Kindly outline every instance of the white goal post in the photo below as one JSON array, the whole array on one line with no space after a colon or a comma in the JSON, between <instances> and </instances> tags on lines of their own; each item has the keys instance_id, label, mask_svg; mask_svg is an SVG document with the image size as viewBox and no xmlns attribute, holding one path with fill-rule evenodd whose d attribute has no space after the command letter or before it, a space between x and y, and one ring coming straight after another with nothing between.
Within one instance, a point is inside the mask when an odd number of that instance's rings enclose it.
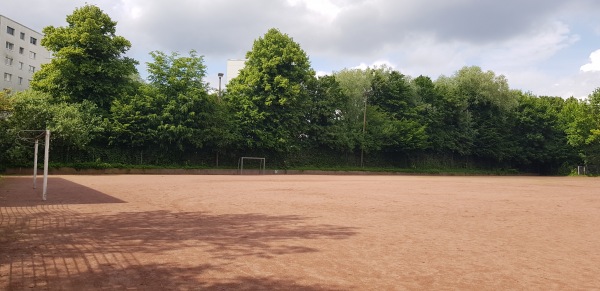
<instances>
[{"instance_id":1,"label":"white goal post","mask_svg":"<svg viewBox=\"0 0 600 291\"><path fill-rule=\"evenodd\" d=\"M244 161L247 160L258 160L260 164L259 165L259 174L264 174L265 170L265 166L266 160L265 158L257 157L241 157L238 162L238 170L240 175L242 175L244 170Z\"/></svg>"},{"instance_id":2,"label":"white goal post","mask_svg":"<svg viewBox=\"0 0 600 291\"><path fill-rule=\"evenodd\" d=\"M37 187L37 173L38 157L39 139L44 138L44 155L43 182L42 199L45 201L47 198L47 191L48 169L49 156L50 136L50 130L21 130L18 135L18 139L25 141L34 142L34 154L33 177L33 188L36 189Z\"/></svg>"}]
</instances>

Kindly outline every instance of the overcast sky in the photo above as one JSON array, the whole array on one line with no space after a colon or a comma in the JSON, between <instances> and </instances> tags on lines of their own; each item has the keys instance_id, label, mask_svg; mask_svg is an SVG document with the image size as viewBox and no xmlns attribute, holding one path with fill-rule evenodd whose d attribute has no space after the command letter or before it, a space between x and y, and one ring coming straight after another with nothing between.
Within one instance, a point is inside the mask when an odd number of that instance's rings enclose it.
<instances>
[{"instance_id":1,"label":"overcast sky","mask_svg":"<svg viewBox=\"0 0 600 291\"><path fill-rule=\"evenodd\" d=\"M386 64L403 73L414 77L425 75L435 80L441 75L451 75L464 66L477 66L506 76L511 87L539 95L585 97L600 85L600 1L594 0L332 0L170 0L1 0L0 13L35 30L41 31L45 26L66 26L65 17L86 3L97 5L117 23L117 33L132 42L132 48L127 54L140 62L138 69L143 76L147 75L145 63L150 61L149 52L157 50L185 54L192 49L204 56L208 71L207 79L215 88L218 83L217 73L226 71L226 59L243 59L255 39L265 34L269 28L278 28L298 42L308 55L315 70L321 74L327 74L347 68L362 67Z\"/></svg>"}]
</instances>

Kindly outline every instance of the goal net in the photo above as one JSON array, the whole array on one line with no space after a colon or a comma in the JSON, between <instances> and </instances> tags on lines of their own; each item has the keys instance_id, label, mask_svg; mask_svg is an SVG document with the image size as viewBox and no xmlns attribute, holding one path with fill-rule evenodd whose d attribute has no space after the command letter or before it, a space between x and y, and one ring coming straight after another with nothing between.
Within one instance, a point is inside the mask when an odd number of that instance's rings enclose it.
<instances>
[{"instance_id":1,"label":"goal net","mask_svg":"<svg viewBox=\"0 0 600 291\"><path fill-rule=\"evenodd\" d=\"M256 173L256 170L258 170L258 174L264 174L265 170L265 158L257 157L241 157L238 162L238 171L240 175L244 174L244 171L248 172L252 172ZM250 170L254 170L255 171L250 171Z\"/></svg>"}]
</instances>

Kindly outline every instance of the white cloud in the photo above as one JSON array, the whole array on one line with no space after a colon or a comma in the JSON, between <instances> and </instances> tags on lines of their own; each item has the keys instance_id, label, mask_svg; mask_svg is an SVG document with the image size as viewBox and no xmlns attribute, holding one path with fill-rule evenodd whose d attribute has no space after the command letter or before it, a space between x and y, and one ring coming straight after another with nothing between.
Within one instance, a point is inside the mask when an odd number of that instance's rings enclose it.
<instances>
[{"instance_id":1,"label":"white cloud","mask_svg":"<svg viewBox=\"0 0 600 291\"><path fill-rule=\"evenodd\" d=\"M546 95L587 94L599 83L591 77L600 74L600 51L593 52L587 65L582 59L581 51L592 52L599 47L590 45L600 32L600 26L594 21L600 8L600 1L584 0L517 0L495 1L465 0L292 0L279 1L267 0L246 1L242 0L217 1L199 0L179 0L176 4L158 0L92 0L118 23L116 32L132 42L132 49L126 54L140 61L140 73L145 74L144 62L149 61L148 53L155 50L167 52L176 51L184 54L193 49L205 57L207 68L207 82L215 83L217 72L223 72L227 58L243 58L255 39L262 36L268 29L274 27L289 35L302 46L313 62L313 66L320 74L353 67L362 68L386 65L412 76L425 75L435 79L441 74L450 75L464 66L476 66L507 76L511 87ZM2 14L38 30L48 25L65 26L65 17L75 8L85 5L86 0L2 0Z\"/></svg>"},{"instance_id":2,"label":"white cloud","mask_svg":"<svg viewBox=\"0 0 600 291\"><path fill-rule=\"evenodd\" d=\"M600 49L598 49L590 54L590 58L591 62L581 66L580 70L584 72L596 72L600 71Z\"/></svg>"},{"instance_id":3,"label":"white cloud","mask_svg":"<svg viewBox=\"0 0 600 291\"><path fill-rule=\"evenodd\" d=\"M341 9L340 7L333 3L329 0L287 0L288 3L293 6L299 5L301 4L305 6L308 10L326 17L330 21L334 19L339 13Z\"/></svg>"},{"instance_id":4,"label":"white cloud","mask_svg":"<svg viewBox=\"0 0 600 291\"><path fill-rule=\"evenodd\" d=\"M319 77L325 76L328 75L332 74L324 71L319 71L321 70L317 71L316 72L316 76Z\"/></svg>"},{"instance_id":5,"label":"white cloud","mask_svg":"<svg viewBox=\"0 0 600 291\"><path fill-rule=\"evenodd\" d=\"M365 70L369 68L375 69L379 68L383 68L387 67L388 68L395 69L396 66L394 64L387 60L378 60L376 61L375 61L369 65L368 65L365 63L361 63L357 66L351 68L354 69L358 69Z\"/></svg>"},{"instance_id":6,"label":"white cloud","mask_svg":"<svg viewBox=\"0 0 600 291\"><path fill-rule=\"evenodd\" d=\"M545 25L525 35L513 39L499 45L498 48L489 50L483 55L482 63L490 65L494 67L522 67L525 65L529 65L544 61L553 56L559 51L570 46L580 40L580 36L572 33L568 25L562 22L558 21Z\"/></svg>"}]
</instances>

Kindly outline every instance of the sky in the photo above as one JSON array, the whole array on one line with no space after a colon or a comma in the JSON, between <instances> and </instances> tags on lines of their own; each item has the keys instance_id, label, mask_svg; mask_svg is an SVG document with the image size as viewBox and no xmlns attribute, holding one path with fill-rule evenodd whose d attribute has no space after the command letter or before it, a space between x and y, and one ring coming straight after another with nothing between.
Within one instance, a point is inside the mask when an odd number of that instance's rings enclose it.
<instances>
[{"instance_id":1,"label":"sky","mask_svg":"<svg viewBox=\"0 0 600 291\"><path fill-rule=\"evenodd\" d=\"M600 1L594 0L330 0L169 0L1 0L0 14L40 32L47 26L66 26L66 17L79 7L89 4L96 5L117 22L117 33L130 41L133 45L126 55L140 62L138 69L142 76L147 76L146 63L151 61L149 53L153 51L174 52L184 55L193 49L203 56L207 70L206 80L213 88L218 86L218 73L226 73L226 59L243 59L252 46L254 40L262 36L271 28L276 28L292 37L309 56L313 68L319 75L328 74L347 68L362 68L386 65L410 77L427 76L434 80L442 75L450 76L465 66L477 66L506 77L511 88L539 95L584 98L600 86L600 22L597 17L600 13Z\"/></svg>"}]
</instances>

